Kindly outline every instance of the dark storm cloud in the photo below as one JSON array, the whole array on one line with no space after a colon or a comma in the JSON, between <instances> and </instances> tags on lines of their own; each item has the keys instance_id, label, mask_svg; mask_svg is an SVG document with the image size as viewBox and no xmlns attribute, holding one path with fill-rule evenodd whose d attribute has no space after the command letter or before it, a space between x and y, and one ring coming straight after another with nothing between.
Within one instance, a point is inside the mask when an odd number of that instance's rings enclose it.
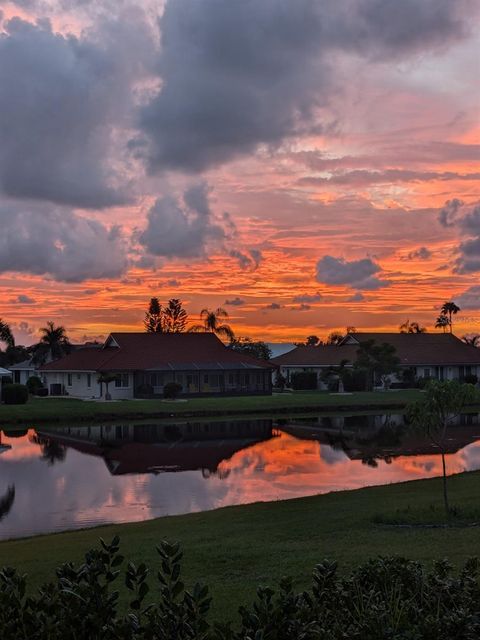
<instances>
[{"instance_id":1,"label":"dark storm cloud","mask_svg":"<svg viewBox=\"0 0 480 640\"><path fill-rule=\"evenodd\" d=\"M238 297L236 297L232 299L226 299L224 303L225 305L232 306L243 306L245 303L245 301L237 296Z\"/></svg>"},{"instance_id":2,"label":"dark storm cloud","mask_svg":"<svg viewBox=\"0 0 480 640\"><path fill-rule=\"evenodd\" d=\"M321 294L317 292L316 294L304 294L298 295L293 298L293 303L313 303L318 302L322 300L322 296Z\"/></svg>"},{"instance_id":3,"label":"dark storm cloud","mask_svg":"<svg viewBox=\"0 0 480 640\"><path fill-rule=\"evenodd\" d=\"M475 310L480 309L480 285L473 285L458 296L457 295L455 299L462 310Z\"/></svg>"},{"instance_id":4,"label":"dark storm cloud","mask_svg":"<svg viewBox=\"0 0 480 640\"><path fill-rule=\"evenodd\" d=\"M216 217L210 207L208 199L209 187L204 181L190 187L184 192L181 199L169 195L158 199L150 210L147 217L147 226L139 238L141 244L151 253L158 256L170 257L198 257L207 255L209 250L223 250L226 242L234 233L234 227L227 213L220 218Z\"/></svg>"},{"instance_id":5,"label":"dark storm cloud","mask_svg":"<svg viewBox=\"0 0 480 640\"><path fill-rule=\"evenodd\" d=\"M68 282L79 282L86 279L111 278L120 276L128 265L126 244L118 227L114 226L110 228L95 220L82 217L63 207L53 207L48 204L17 203L0 205L0 272L16 271L50 276L57 280Z\"/></svg>"},{"instance_id":6,"label":"dark storm cloud","mask_svg":"<svg viewBox=\"0 0 480 640\"><path fill-rule=\"evenodd\" d=\"M326 255L317 262L317 268L316 275L317 281L331 285L347 285L360 290L374 290L383 287L388 286L388 282L380 280L375 274L381 272L381 267L370 258L348 261L344 259Z\"/></svg>"},{"instance_id":7,"label":"dark storm cloud","mask_svg":"<svg viewBox=\"0 0 480 640\"><path fill-rule=\"evenodd\" d=\"M432 252L426 247L422 246L422 247L408 253L406 257L407 260L427 260L432 256Z\"/></svg>"},{"instance_id":8,"label":"dark storm cloud","mask_svg":"<svg viewBox=\"0 0 480 640\"><path fill-rule=\"evenodd\" d=\"M313 127L314 108L325 103L334 78L330 65L332 57L337 51L379 60L396 59L434 48L444 48L464 36L467 29L466 11L476 12L474 0L403 0L340 0L334 3L322 3L315 0L273 0L230 2L223 0L169 0L161 20L162 50L158 63L158 73L162 80L162 88L141 113L141 126L145 134L146 158L152 171L163 169L199 171L222 163L241 153L253 152L259 144L277 145L285 138Z\"/></svg>"},{"instance_id":9,"label":"dark storm cloud","mask_svg":"<svg viewBox=\"0 0 480 640\"><path fill-rule=\"evenodd\" d=\"M127 202L126 178L119 169L122 163L121 150L115 146L115 129L126 125L132 104L131 85L134 74L139 70L139 60L147 39L142 31L141 22L132 18L130 25L120 21L99 26L100 31L81 38L55 33L47 20L40 20L35 25L14 17L5 24L6 32L0 36L0 189L9 196L42 200L85 208L102 208Z\"/></svg>"},{"instance_id":10,"label":"dark storm cloud","mask_svg":"<svg viewBox=\"0 0 480 640\"><path fill-rule=\"evenodd\" d=\"M454 199L447 202L444 207L440 210L438 218L441 225L458 231L459 235L463 238L456 249L457 258L454 263L454 272L461 274L466 274L480 271L480 204L471 204L469 205L458 199Z\"/></svg>"}]
</instances>

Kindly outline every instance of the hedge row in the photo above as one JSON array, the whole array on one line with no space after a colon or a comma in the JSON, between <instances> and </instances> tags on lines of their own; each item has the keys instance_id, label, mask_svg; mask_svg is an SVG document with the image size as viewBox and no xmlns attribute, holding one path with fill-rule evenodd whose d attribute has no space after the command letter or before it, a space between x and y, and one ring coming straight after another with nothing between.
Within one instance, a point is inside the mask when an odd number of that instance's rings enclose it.
<instances>
[{"instance_id":1,"label":"hedge row","mask_svg":"<svg viewBox=\"0 0 480 640\"><path fill-rule=\"evenodd\" d=\"M470 560L456 576L446 561L438 562L430 571L419 563L400 558L379 558L366 563L345 577L338 576L336 563L324 560L314 568L311 589L296 594L291 579L283 578L277 591L259 586L253 605L239 608L239 618L232 624L217 624L209 621L210 600L207 587L198 585L187 591L181 579L181 552L178 545L164 542L158 547L159 570L155 577L144 564L137 566L130 563L121 571L124 559L119 553L118 536L109 545L102 541L100 548L88 552L82 565L65 564L57 569L55 580L45 585L33 596L28 595L27 578L9 567L0 571L0 637L5 639L54 640L256 640L471 640L480 637L480 597L477 560ZM128 612L121 616L118 605L119 595L114 585L122 580L131 594ZM156 595L152 597L152 582L156 583Z\"/></svg>"}]
</instances>

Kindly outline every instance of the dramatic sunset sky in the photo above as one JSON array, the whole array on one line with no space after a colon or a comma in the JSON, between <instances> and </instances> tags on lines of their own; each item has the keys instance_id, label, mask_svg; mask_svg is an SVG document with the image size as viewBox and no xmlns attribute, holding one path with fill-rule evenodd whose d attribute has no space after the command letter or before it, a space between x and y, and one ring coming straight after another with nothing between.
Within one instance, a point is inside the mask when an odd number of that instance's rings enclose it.
<instances>
[{"instance_id":1,"label":"dramatic sunset sky","mask_svg":"<svg viewBox=\"0 0 480 640\"><path fill-rule=\"evenodd\" d=\"M140 330L149 297L182 298L193 323L202 307L225 307L235 333L272 341L291 341L353 325L359 329L396 330L408 317L432 329L440 304L452 298L462 309L454 326L458 335L480 332L480 4L479 0L165 0L24 0L0 2L0 317L11 325L18 343L31 343L47 319L66 325L72 340L99 338L114 330Z\"/></svg>"}]
</instances>

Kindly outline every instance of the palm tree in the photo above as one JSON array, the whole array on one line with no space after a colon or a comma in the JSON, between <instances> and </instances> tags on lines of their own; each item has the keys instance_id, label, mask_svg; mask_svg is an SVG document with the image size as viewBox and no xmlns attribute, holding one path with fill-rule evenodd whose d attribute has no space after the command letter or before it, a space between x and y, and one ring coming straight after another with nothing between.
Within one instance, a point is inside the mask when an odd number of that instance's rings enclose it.
<instances>
[{"instance_id":1,"label":"palm tree","mask_svg":"<svg viewBox=\"0 0 480 640\"><path fill-rule=\"evenodd\" d=\"M442 305L441 310L441 315L448 317L449 324L450 328L450 333L452 333L452 315L456 315L461 309L452 301L447 301Z\"/></svg>"},{"instance_id":2,"label":"palm tree","mask_svg":"<svg viewBox=\"0 0 480 640\"><path fill-rule=\"evenodd\" d=\"M449 326L449 322L448 318L444 315L441 315L437 317L435 325L435 328L442 328L444 333L446 332L446 328Z\"/></svg>"},{"instance_id":3,"label":"palm tree","mask_svg":"<svg viewBox=\"0 0 480 640\"><path fill-rule=\"evenodd\" d=\"M408 318L399 328L401 333L417 334L426 333L427 329L423 327L417 322L410 322Z\"/></svg>"},{"instance_id":4,"label":"palm tree","mask_svg":"<svg viewBox=\"0 0 480 640\"><path fill-rule=\"evenodd\" d=\"M200 313L200 318L204 323L200 325L194 325L190 330L194 332L199 332L201 331L215 333L215 334L226 338L231 341L234 339L234 333L230 326L222 323L222 319L228 319L228 313L222 308L218 308L215 310L211 310L205 307Z\"/></svg>"},{"instance_id":5,"label":"palm tree","mask_svg":"<svg viewBox=\"0 0 480 640\"><path fill-rule=\"evenodd\" d=\"M105 400L111 400L111 395L108 390L108 385L112 382L116 381L118 377L116 374L103 373L97 378L97 382L101 385L100 395L101 397L103 392L102 385L105 384L105 390L106 388L105 396Z\"/></svg>"},{"instance_id":6,"label":"palm tree","mask_svg":"<svg viewBox=\"0 0 480 640\"><path fill-rule=\"evenodd\" d=\"M58 359L70 353L71 349L71 345L66 333L66 329L62 326L55 326L54 322L48 320L47 326L40 329L41 337L40 341L36 347L34 353L34 360L37 362L45 362L49 354L52 360Z\"/></svg>"},{"instance_id":7,"label":"palm tree","mask_svg":"<svg viewBox=\"0 0 480 640\"><path fill-rule=\"evenodd\" d=\"M474 347L479 347L480 345L480 335L476 334L477 335L469 336L464 336L462 339L465 343Z\"/></svg>"},{"instance_id":8,"label":"palm tree","mask_svg":"<svg viewBox=\"0 0 480 640\"><path fill-rule=\"evenodd\" d=\"M9 325L0 319L0 342L4 342L7 346L7 348L15 346L15 341Z\"/></svg>"}]
</instances>

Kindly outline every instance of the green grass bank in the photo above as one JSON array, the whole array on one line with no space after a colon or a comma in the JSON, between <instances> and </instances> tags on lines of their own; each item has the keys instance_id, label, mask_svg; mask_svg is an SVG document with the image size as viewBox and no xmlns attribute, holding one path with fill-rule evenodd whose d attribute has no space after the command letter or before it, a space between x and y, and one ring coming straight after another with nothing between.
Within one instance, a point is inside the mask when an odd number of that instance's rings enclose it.
<instances>
[{"instance_id":1,"label":"green grass bank","mask_svg":"<svg viewBox=\"0 0 480 640\"><path fill-rule=\"evenodd\" d=\"M100 536L110 540L117 532L121 538L121 551L127 558L137 562L146 561L153 570L158 560L154 546L162 539L181 542L185 555L183 565L184 577L188 585L200 579L208 584L214 597L213 618L232 618L240 604L250 602L258 584L275 584L284 575L293 575L297 587L307 586L313 566L324 557L336 560L345 571L374 556L397 554L427 562L446 557L455 565L460 565L469 557L480 554L480 527L436 528L402 528L375 524L376 515L412 508L418 513L430 513L432 504L441 507L441 479L432 479L284 501L226 508L204 513L162 518L141 523L111 526L0 543L0 566L12 565L29 574L32 585L37 586L53 574L54 567L67 560L79 561L85 550L96 545ZM449 480L451 504L471 512L479 511L480 471L452 476ZM153 571L149 584L155 584Z\"/></svg>"},{"instance_id":2,"label":"green grass bank","mask_svg":"<svg viewBox=\"0 0 480 640\"><path fill-rule=\"evenodd\" d=\"M85 401L67 398L32 398L24 405L0 405L0 426L19 424L29 426L45 423L77 422L98 420L137 419L183 417L207 417L241 415L259 415L264 414L281 415L287 413L292 414L299 412L360 411L382 409L401 410L409 403L422 396L418 390L403 390L392 392L359 392L348 395L333 395L326 392L300 392L260 396L197 398L184 401L170 402L159 400L132 400L105 402Z\"/></svg>"}]
</instances>

